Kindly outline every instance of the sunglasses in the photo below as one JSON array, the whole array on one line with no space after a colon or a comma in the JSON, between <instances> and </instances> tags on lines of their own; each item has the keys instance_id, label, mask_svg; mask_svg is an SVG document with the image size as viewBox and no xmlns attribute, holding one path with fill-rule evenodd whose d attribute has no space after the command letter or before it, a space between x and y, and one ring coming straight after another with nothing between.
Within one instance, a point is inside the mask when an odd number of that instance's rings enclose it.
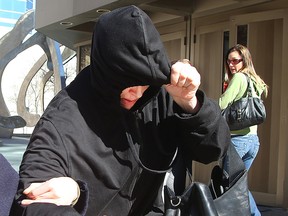
<instances>
[{"instance_id":1,"label":"sunglasses","mask_svg":"<svg viewBox=\"0 0 288 216\"><path fill-rule=\"evenodd\" d=\"M231 62L233 64L231 65L236 65L243 61L243 59L231 59L233 60L228 59L227 62L228 66Z\"/></svg>"}]
</instances>

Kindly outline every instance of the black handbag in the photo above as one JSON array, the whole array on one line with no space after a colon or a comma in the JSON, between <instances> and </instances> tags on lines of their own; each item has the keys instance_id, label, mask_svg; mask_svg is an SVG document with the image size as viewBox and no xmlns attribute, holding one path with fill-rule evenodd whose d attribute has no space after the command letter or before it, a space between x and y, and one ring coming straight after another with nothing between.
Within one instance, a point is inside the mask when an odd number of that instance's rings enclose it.
<instances>
[{"instance_id":1,"label":"black handbag","mask_svg":"<svg viewBox=\"0 0 288 216\"><path fill-rule=\"evenodd\" d=\"M247 179L247 170L246 170L243 162L236 151L232 143L224 160L228 160L226 171L217 165L213 169L211 175L211 182L207 185L200 182L192 182L184 191L181 195L176 195L173 186L174 181L164 185L164 201L165 211L164 216L242 216L251 215L250 210ZM171 179L175 180L178 176L173 176ZM191 175L190 171L186 172Z\"/></svg>"},{"instance_id":2,"label":"black handbag","mask_svg":"<svg viewBox=\"0 0 288 216\"><path fill-rule=\"evenodd\" d=\"M255 97L252 96L252 88L250 82L250 78L246 75L248 83L246 97L242 97L242 98L229 104L226 108L221 111L222 115L225 119L231 131L232 130L238 130L249 127L253 125L258 125L264 122L266 118L266 113L265 106L261 98Z\"/></svg>"}]
</instances>

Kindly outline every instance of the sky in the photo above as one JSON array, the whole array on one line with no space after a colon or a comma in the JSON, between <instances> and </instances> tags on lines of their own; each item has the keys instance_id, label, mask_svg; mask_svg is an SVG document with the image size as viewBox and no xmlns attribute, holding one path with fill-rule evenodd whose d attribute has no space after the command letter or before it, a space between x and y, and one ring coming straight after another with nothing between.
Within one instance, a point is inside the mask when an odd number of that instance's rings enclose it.
<instances>
[{"instance_id":1,"label":"sky","mask_svg":"<svg viewBox=\"0 0 288 216\"><path fill-rule=\"evenodd\" d=\"M20 16L28 10L33 9L35 4L34 3L33 4L34 0L0 0L0 26L2 27L13 28L14 24L16 23Z\"/></svg>"},{"instance_id":2,"label":"sky","mask_svg":"<svg viewBox=\"0 0 288 216\"><path fill-rule=\"evenodd\" d=\"M35 8L35 0L0 0L0 37L1 37L11 30L21 15L23 14L28 10Z\"/></svg>"}]
</instances>

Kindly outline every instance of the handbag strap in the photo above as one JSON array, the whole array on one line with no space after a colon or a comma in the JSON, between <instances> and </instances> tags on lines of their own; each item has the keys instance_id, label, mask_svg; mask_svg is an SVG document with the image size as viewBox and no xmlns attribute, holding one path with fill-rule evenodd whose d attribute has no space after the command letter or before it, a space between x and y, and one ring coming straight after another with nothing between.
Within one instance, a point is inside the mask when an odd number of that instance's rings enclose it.
<instances>
[{"instance_id":1,"label":"handbag strap","mask_svg":"<svg viewBox=\"0 0 288 216\"><path fill-rule=\"evenodd\" d=\"M183 158L182 155L181 151L178 151L177 157L173 163L171 171L169 171L166 175L164 182L164 185L166 185L176 194L174 195L178 195L182 194L185 189L186 175L187 174L188 174L190 179L192 179L192 164L191 167L186 166Z\"/></svg>"},{"instance_id":2,"label":"handbag strap","mask_svg":"<svg viewBox=\"0 0 288 216\"><path fill-rule=\"evenodd\" d=\"M245 77L246 75L247 82L248 84L247 85L246 96L251 97L252 97L252 88L254 87L252 87L250 82L251 78L246 74L244 72Z\"/></svg>"},{"instance_id":3,"label":"handbag strap","mask_svg":"<svg viewBox=\"0 0 288 216\"><path fill-rule=\"evenodd\" d=\"M177 195L182 194L185 189L186 173L192 182L192 163L188 165L184 160L182 156L181 151L178 151L177 157L173 164L172 169L166 176L164 183L166 185ZM237 152L233 144L231 142L228 147L227 151L225 155L222 159L222 165L223 175L222 177L225 182L227 182L225 186L228 188L234 184L238 179L242 175L240 175L245 169L244 163Z\"/></svg>"}]
</instances>

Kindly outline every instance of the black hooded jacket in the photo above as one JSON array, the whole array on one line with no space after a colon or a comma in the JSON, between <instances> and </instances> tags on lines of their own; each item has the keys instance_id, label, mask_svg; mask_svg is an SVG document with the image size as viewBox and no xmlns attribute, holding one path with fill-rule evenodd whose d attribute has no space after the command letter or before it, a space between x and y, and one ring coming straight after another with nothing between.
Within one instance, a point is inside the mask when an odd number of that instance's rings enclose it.
<instances>
[{"instance_id":1,"label":"black hooded jacket","mask_svg":"<svg viewBox=\"0 0 288 216\"><path fill-rule=\"evenodd\" d=\"M229 130L222 117L217 103L207 98L203 92L199 90L197 96L202 105L198 113L194 114L185 113L172 99L161 85L169 83L170 73L170 65L158 32L147 15L141 10L134 6L120 8L101 16L95 27L92 43L91 60L91 65L80 72L73 82L59 93L50 103L35 128L20 167L20 183L16 200L22 199L21 192L33 182L42 182L55 177L68 176L78 181L81 188L81 197L74 208L69 206L58 206L50 204L33 204L24 209L24 215L73 215L84 214L88 216L103 215L121 216L130 215L163 215L163 203L161 197L162 184L166 171L170 169L177 152L181 151L188 164L192 159L206 164L219 159L224 154L229 143ZM130 110L126 110L120 106L120 93L124 88L140 85L150 85L144 94Z\"/></svg>"}]
</instances>

